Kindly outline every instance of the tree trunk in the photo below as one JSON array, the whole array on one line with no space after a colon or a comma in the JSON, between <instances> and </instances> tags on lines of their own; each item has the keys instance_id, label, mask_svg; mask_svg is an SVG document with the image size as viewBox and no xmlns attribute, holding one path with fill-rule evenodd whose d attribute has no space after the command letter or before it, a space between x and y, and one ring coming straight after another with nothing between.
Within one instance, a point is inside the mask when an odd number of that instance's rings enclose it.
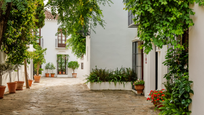
<instances>
[{"instance_id":1,"label":"tree trunk","mask_svg":"<svg viewBox=\"0 0 204 115\"><path fill-rule=\"evenodd\" d=\"M19 82L19 67L17 70L17 74L18 80Z\"/></svg>"},{"instance_id":2,"label":"tree trunk","mask_svg":"<svg viewBox=\"0 0 204 115\"><path fill-rule=\"evenodd\" d=\"M39 71L40 65L38 61L37 68L37 76L39 76Z\"/></svg>"},{"instance_id":3,"label":"tree trunk","mask_svg":"<svg viewBox=\"0 0 204 115\"><path fill-rule=\"evenodd\" d=\"M5 13L3 12L2 7L4 1L1 0L0 3L0 47L2 44L3 38L5 31L7 27L7 23L9 19L10 12L12 7L12 3L10 2L11 3L7 3L6 9Z\"/></svg>"},{"instance_id":4,"label":"tree trunk","mask_svg":"<svg viewBox=\"0 0 204 115\"><path fill-rule=\"evenodd\" d=\"M11 77L11 71L9 71L9 74L10 82L12 82Z\"/></svg>"},{"instance_id":5,"label":"tree trunk","mask_svg":"<svg viewBox=\"0 0 204 115\"><path fill-rule=\"evenodd\" d=\"M24 62L24 66L25 76L26 84L26 88L30 89L28 88L30 88L28 83L27 70L27 62L25 58Z\"/></svg>"},{"instance_id":6,"label":"tree trunk","mask_svg":"<svg viewBox=\"0 0 204 115\"><path fill-rule=\"evenodd\" d=\"M0 86L2 86L2 74L0 74Z\"/></svg>"}]
</instances>

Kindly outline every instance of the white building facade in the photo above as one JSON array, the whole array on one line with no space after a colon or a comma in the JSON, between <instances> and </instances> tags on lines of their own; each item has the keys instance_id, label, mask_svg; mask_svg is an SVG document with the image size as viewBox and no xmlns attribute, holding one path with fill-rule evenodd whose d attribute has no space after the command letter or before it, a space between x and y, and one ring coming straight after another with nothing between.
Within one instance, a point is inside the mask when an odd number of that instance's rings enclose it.
<instances>
[{"instance_id":1,"label":"white building facade","mask_svg":"<svg viewBox=\"0 0 204 115\"><path fill-rule=\"evenodd\" d=\"M105 25L105 29L103 28L99 25L94 29L96 32L95 34L92 30L90 36L86 36L86 56L85 54L83 60L79 60L80 63L84 62L84 70L78 70L78 74L82 72L83 76L88 75L92 69L96 67L101 68L111 69L113 70L117 68L124 67L131 68L132 66L132 59L131 52L132 48L131 44L132 44L131 40L135 37L136 31L133 29L127 28L128 22L128 16L127 18L128 12L124 10L123 11L124 5L122 0L112 0L114 4L103 6L102 4L100 7L104 16L103 19L104 19L106 23Z\"/></svg>"},{"instance_id":2,"label":"white building facade","mask_svg":"<svg viewBox=\"0 0 204 115\"><path fill-rule=\"evenodd\" d=\"M52 71L54 72L56 77L72 77L72 69L70 69L67 67L67 63L70 61L77 61L77 57L73 54L70 48L66 48L66 40L70 38L69 37L65 37L65 35L63 35L59 27L59 25L56 18L54 20L54 16L52 16L50 12L46 10L45 13L46 18L44 27L39 30L39 33L42 38L39 40L39 44L43 47L41 48L47 48L45 56L46 63L53 63L56 69ZM63 64L58 64L62 61L57 58L57 55L69 55L68 58L63 60ZM42 64L41 68L44 69L42 73L42 76L45 76L45 73L47 73L47 70L45 70L45 65L47 64ZM61 71L62 68L66 70L62 70L66 73L61 72L61 74L58 73ZM49 69L48 73L52 73L51 69L50 71ZM56 33L61 32L58 34Z\"/></svg>"}]
</instances>

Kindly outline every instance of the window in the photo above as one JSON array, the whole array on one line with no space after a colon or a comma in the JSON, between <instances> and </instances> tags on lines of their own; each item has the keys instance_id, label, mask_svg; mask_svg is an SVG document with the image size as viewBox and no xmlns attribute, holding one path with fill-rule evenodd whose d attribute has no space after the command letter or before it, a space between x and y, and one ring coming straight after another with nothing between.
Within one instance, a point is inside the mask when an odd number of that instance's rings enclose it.
<instances>
[{"instance_id":1,"label":"window","mask_svg":"<svg viewBox=\"0 0 204 115\"><path fill-rule=\"evenodd\" d=\"M58 47L66 47L66 42L65 44L66 40L66 35L63 34L62 29L58 29Z\"/></svg>"},{"instance_id":2,"label":"window","mask_svg":"<svg viewBox=\"0 0 204 115\"><path fill-rule=\"evenodd\" d=\"M41 37L41 28L39 28L35 34L37 36ZM38 44L41 45L41 39L40 37L37 41Z\"/></svg>"},{"instance_id":3,"label":"window","mask_svg":"<svg viewBox=\"0 0 204 115\"><path fill-rule=\"evenodd\" d=\"M82 62L81 64L81 69L83 69L83 65L84 66Z\"/></svg>"}]
</instances>

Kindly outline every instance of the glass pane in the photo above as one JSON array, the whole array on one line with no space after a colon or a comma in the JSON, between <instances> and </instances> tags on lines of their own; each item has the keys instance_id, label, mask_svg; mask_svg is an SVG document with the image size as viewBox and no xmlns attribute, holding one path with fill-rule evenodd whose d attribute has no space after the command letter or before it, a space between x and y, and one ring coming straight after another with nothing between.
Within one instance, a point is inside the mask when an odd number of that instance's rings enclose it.
<instances>
[{"instance_id":1,"label":"glass pane","mask_svg":"<svg viewBox=\"0 0 204 115\"><path fill-rule=\"evenodd\" d=\"M62 36L62 40L65 40L65 38L66 37Z\"/></svg>"},{"instance_id":2,"label":"glass pane","mask_svg":"<svg viewBox=\"0 0 204 115\"><path fill-rule=\"evenodd\" d=\"M137 66L141 66L141 54L137 54L137 56L136 61L138 62L136 62Z\"/></svg>"},{"instance_id":3,"label":"glass pane","mask_svg":"<svg viewBox=\"0 0 204 115\"><path fill-rule=\"evenodd\" d=\"M61 43L61 40L58 40L58 43Z\"/></svg>"}]
</instances>

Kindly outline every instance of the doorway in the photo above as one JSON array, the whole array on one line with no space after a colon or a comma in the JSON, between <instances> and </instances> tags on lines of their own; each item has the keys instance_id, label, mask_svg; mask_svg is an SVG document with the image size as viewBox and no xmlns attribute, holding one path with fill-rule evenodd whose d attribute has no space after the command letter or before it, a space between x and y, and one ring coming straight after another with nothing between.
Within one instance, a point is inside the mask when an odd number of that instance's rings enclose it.
<instances>
[{"instance_id":1,"label":"doorway","mask_svg":"<svg viewBox=\"0 0 204 115\"><path fill-rule=\"evenodd\" d=\"M155 51L155 90L159 89L158 88L158 52ZM156 47L155 48L156 50Z\"/></svg>"}]
</instances>

